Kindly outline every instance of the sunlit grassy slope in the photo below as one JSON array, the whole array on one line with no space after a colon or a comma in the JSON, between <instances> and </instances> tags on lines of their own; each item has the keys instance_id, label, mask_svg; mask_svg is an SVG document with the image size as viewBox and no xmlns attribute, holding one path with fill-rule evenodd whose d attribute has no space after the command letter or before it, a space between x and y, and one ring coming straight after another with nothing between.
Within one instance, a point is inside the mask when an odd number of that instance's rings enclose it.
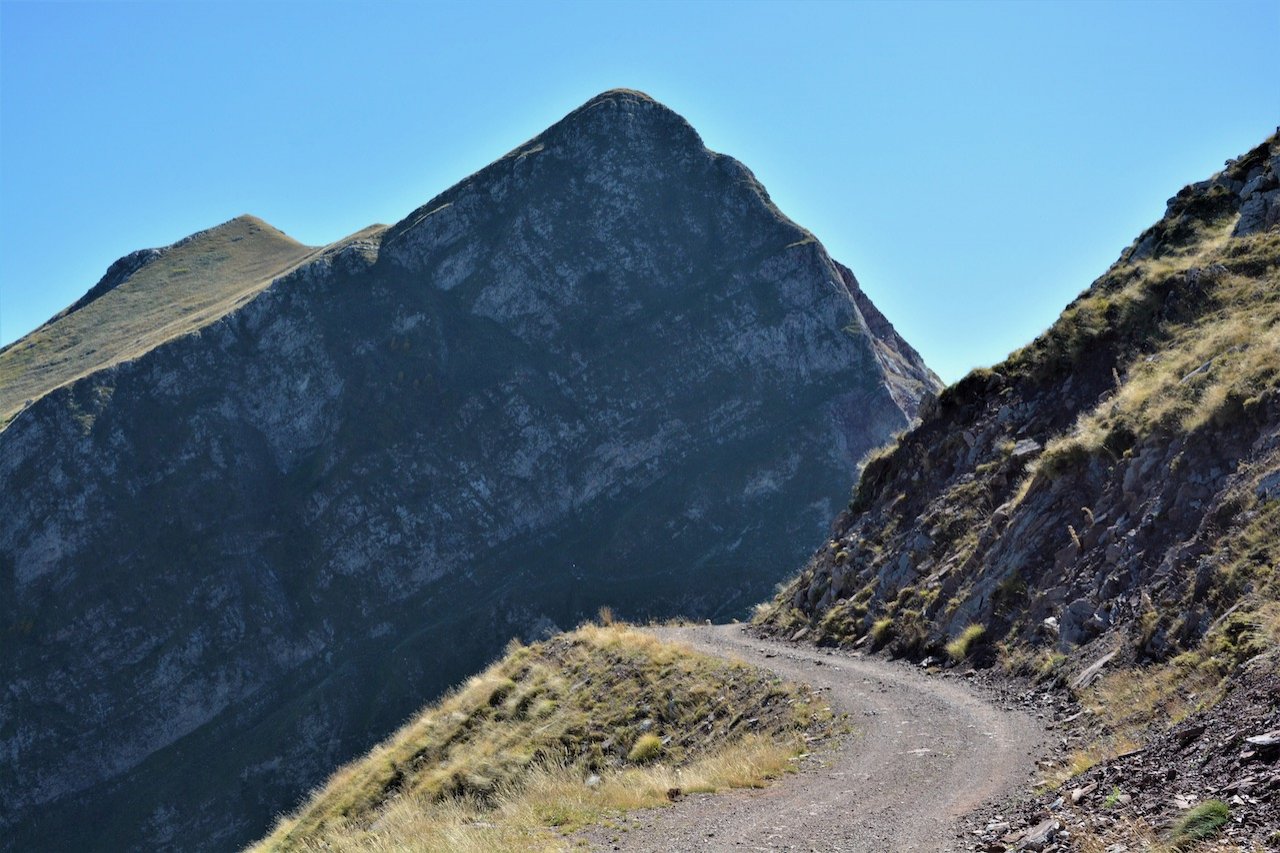
<instances>
[{"instance_id":1,"label":"sunlit grassy slope","mask_svg":"<svg viewBox=\"0 0 1280 853\"><path fill-rule=\"evenodd\" d=\"M363 757L342 768L293 815L282 820L255 850L543 850L563 847L563 832L629 809L662 804L674 788L684 793L756 785L784 771L803 743L802 732L828 719L831 712L806 691L746 665L713 659L631 627L590 625L529 647L513 644L504 658L419 715Z\"/></svg>"},{"instance_id":2,"label":"sunlit grassy slope","mask_svg":"<svg viewBox=\"0 0 1280 853\"><path fill-rule=\"evenodd\" d=\"M211 323L267 286L272 280L319 250L303 245L258 218L245 215L176 243L120 284L88 302L83 301L0 352L0 427L6 423L29 402L82 375L136 356L173 337Z\"/></svg>"},{"instance_id":3,"label":"sunlit grassy slope","mask_svg":"<svg viewBox=\"0 0 1280 853\"><path fill-rule=\"evenodd\" d=\"M1117 266L1069 308L1045 337L1064 347L1075 357L1093 347L1100 336L1127 332L1145 345L1136 349L1112 396L1082 414L1075 427L1049 444L1042 465L1064 465L1079 456L1125 448L1159 430L1182 435L1212 424L1280 384L1280 245L1280 233L1266 232L1229 240L1234 217L1205 225L1184 245L1155 258ZM1153 323L1173 284L1185 287L1178 297L1186 306L1185 315ZM1010 364L1034 364L1038 344L1012 358Z\"/></svg>"}]
</instances>

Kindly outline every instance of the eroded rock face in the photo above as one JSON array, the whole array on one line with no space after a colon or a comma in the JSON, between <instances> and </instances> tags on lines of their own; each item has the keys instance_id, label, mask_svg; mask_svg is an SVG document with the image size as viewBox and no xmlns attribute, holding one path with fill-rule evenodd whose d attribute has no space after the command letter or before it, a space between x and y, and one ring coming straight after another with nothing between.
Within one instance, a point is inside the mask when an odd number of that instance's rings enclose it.
<instances>
[{"instance_id":1,"label":"eroded rock face","mask_svg":"<svg viewBox=\"0 0 1280 853\"><path fill-rule=\"evenodd\" d=\"M571 625L605 603L628 616L732 616L763 596L794 565L845 498L858 459L908 422L937 381L818 242L778 212L745 166L707 150L682 118L639 93L613 92L598 97L528 144L444 193L394 227L324 253L212 324L35 400L0 433L0 615L5 633L0 720L2 834L11 845L226 848L254 837L333 767L381 738L422 702L491 660L508 638Z\"/></svg>"},{"instance_id":2,"label":"eroded rock face","mask_svg":"<svg viewBox=\"0 0 1280 853\"><path fill-rule=\"evenodd\" d=\"M1280 142L1274 136L1209 180L1188 186L1170 200L1165 217L1136 240L1113 267L1078 298L1048 332L992 370L977 370L923 407L922 422L865 469L852 507L838 516L830 536L761 620L788 635L803 627L818 641L887 646L902 655L937 655L972 624L985 629L978 660L992 663L996 644L1062 654L1107 634L1128 658L1162 658L1194 646L1217 620L1239 603L1254 607L1274 599L1280 464L1280 389L1276 377L1276 318L1280 318L1280 223L1274 220Z\"/></svg>"}]
</instances>

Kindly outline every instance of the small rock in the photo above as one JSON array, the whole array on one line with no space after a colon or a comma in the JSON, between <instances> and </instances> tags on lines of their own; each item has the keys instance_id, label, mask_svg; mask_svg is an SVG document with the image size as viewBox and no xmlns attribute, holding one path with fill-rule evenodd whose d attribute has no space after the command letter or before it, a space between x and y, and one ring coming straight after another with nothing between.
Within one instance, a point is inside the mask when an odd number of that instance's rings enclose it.
<instances>
[{"instance_id":1,"label":"small rock","mask_svg":"<svg viewBox=\"0 0 1280 853\"><path fill-rule=\"evenodd\" d=\"M1050 818L1027 831L1019 843L1019 848L1035 851L1042 851L1052 842L1062 825L1057 820Z\"/></svg>"},{"instance_id":2,"label":"small rock","mask_svg":"<svg viewBox=\"0 0 1280 853\"><path fill-rule=\"evenodd\" d=\"M1116 657L1119 649L1111 651L1092 663L1074 680L1072 685L1074 689L1080 689L1089 685L1101 675L1102 669Z\"/></svg>"},{"instance_id":3,"label":"small rock","mask_svg":"<svg viewBox=\"0 0 1280 853\"><path fill-rule=\"evenodd\" d=\"M1202 723L1197 723L1175 733L1180 746L1185 748L1196 740L1204 733L1206 726Z\"/></svg>"},{"instance_id":4,"label":"small rock","mask_svg":"<svg viewBox=\"0 0 1280 853\"><path fill-rule=\"evenodd\" d=\"M1038 442L1032 439L1022 439L1016 443L1010 456L1017 461L1039 453L1043 446Z\"/></svg>"},{"instance_id":5,"label":"small rock","mask_svg":"<svg viewBox=\"0 0 1280 853\"><path fill-rule=\"evenodd\" d=\"M1254 492L1260 501L1280 500L1280 471L1276 471L1267 475L1260 480Z\"/></svg>"},{"instance_id":6,"label":"small rock","mask_svg":"<svg viewBox=\"0 0 1280 853\"><path fill-rule=\"evenodd\" d=\"M1070 798L1072 804L1077 804L1087 796L1098 788L1098 783L1094 782L1085 786L1074 789L1071 793Z\"/></svg>"}]
</instances>

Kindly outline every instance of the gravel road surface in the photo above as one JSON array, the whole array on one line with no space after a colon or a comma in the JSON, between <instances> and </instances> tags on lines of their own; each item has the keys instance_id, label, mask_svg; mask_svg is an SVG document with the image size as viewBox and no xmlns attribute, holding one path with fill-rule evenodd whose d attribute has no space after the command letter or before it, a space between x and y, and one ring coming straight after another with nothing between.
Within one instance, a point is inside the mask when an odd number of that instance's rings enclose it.
<instances>
[{"instance_id":1,"label":"gravel road surface","mask_svg":"<svg viewBox=\"0 0 1280 853\"><path fill-rule=\"evenodd\" d=\"M724 658L739 659L824 691L834 711L848 713L855 732L821 753L811 765L764 789L685 797L670 807L636 813L624 819L628 830L599 826L583 834L593 849L669 853L701 851L946 851L955 849L957 818L982 804L1032 784L1035 758L1046 738L1042 725L1024 713L1003 709L961 681L931 677L910 666L846 652L824 650L751 637L741 625L654 628L660 636Z\"/></svg>"}]
</instances>

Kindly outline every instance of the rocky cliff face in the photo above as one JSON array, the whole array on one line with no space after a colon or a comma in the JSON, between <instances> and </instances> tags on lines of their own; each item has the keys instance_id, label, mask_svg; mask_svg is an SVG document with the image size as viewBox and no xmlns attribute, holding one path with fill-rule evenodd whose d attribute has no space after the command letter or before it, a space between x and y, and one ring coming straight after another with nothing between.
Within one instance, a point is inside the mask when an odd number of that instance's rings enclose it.
<instances>
[{"instance_id":1,"label":"rocky cliff face","mask_svg":"<svg viewBox=\"0 0 1280 853\"><path fill-rule=\"evenodd\" d=\"M0 679L6 694L0 709L0 834L12 848L166 847L224 849L252 838L338 763L368 747L427 699L493 657L508 637L571 625L606 602L627 615L729 616L767 593L844 501L857 460L909 422L936 380L813 237L780 214L746 167L708 150L682 118L637 92L609 92L399 222L310 254L264 289L251 287L183 332L36 397L0 433ZM87 306L109 306L129 282L108 287Z\"/></svg>"},{"instance_id":2,"label":"rocky cliff face","mask_svg":"<svg viewBox=\"0 0 1280 853\"><path fill-rule=\"evenodd\" d=\"M1185 188L1170 200L1165 217L1141 236L1109 271L1071 304L1051 330L995 368L975 371L929 403L918 426L868 464L851 506L798 578L758 616L764 625L833 642L864 642L919 656L937 652L973 625L974 651L989 658L1025 642L1043 650L1067 652L1103 635L1128 634L1127 657L1160 659L1195 646L1229 609L1255 610L1280 594L1275 568L1280 547L1280 149L1274 137L1211 179Z\"/></svg>"}]
</instances>

